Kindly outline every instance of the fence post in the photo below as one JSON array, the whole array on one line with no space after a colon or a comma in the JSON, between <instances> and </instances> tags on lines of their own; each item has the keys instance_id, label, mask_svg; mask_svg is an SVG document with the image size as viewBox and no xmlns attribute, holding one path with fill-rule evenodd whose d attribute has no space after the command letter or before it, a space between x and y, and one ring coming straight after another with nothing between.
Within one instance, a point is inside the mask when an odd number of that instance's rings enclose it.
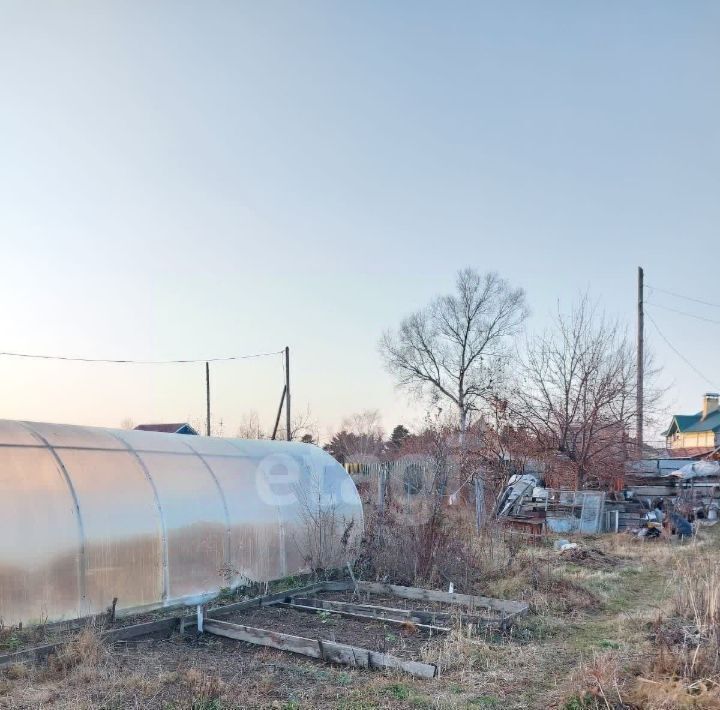
<instances>
[{"instance_id":1,"label":"fence post","mask_svg":"<svg viewBox=\"0 0 720 710\"><path fill-rule=\"evenodd\" d=\"M482 478L479 472L477 472L474 477L475 502L476 514L476 523L477 531L480 532L484 519L484 487Z\"/></svg>"},{"instance_id":2,"label":"fence post","mask_svg":"<svg viewBox=\"0 0 720 710\"><path fill-rule=\"evenodd\" d=\"M377 464L378 482L378 504L381 511L384 511L385 505L385 496L386 478L386 474L385 467L380 464Z\"/></svg>"}]
</instances>

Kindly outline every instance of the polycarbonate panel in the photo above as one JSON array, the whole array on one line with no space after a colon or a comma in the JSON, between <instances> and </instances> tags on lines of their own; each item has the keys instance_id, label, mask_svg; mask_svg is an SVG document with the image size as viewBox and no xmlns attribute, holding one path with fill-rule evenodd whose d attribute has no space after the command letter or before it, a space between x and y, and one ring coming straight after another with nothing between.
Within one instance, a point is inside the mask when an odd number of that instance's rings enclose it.
<instances>
[{"instance_id":1,"label":"polycarbonate panel","mask_svg":"<svg viewBox=\"0 0 720 710\"><path fill-rule=\"evenodd\" d=\"M237 447L233 445L232 440L217 438L211 438L200 436L195 436L181 435L184 437L182 443L192 450L202 455L231 456L238 456L240 453Z\"/></svg>"},{"instance_id":2,"label":"polycarbonate panel","mask_svg":"<svg viewBox=\"0 0 720 710\"><path fill-rule=\"evenodd\" d=\"M161 520L150 483L134 454L124 451L101 451L70 449L60 449L58 453L71 479L82 512L85 543L85 582L86 605L89 613L99 613L110 606L114 598L118 598L117 609L128 609L156 603L163 595L163 542Z\"/></svg>"},{"instance_id":3,"label":"polycarbonate panel","mask_svg":"<svg viewBox=\"0 0 720 710\"><path fill-rule=\"evenodd\" d=\"M0 445L10 444L19 446L26 445L42 445L41 440L26 428L22 423L13 421L4 420L0 420Z\"/></svg>"},{"instance_id":4,"label":"polycarbonate panel","mask_svg":"<svg viewBox=\"0 0 720 710\"><path fill-rule=\"evenodd\" d=\"M292 487L293 496L288 496L288 503L280 506L287 569L307 569L310 562L317 564L319 559L326 567L341 567L347 562L362 534L363 525L362 512L356 505L357 490L342 466L317 447L308 447L300 452L295 451L291 454L284 454L277 468L283 468L288 481L297 481ZM272 476L276 480L283 477L276 468ZM320 529L325 539L319 540Z\"/></svg>"},{"instance_id":5,"label":"polycarbonate panel","mask_svg":"<svg viewBox=\"0 0 720 710\"><path fill-rule=\"evenodd\" d=\"M223 587L223 570L226 563L225 552L227 545L227 523L223 502L211 473L199 457L166 453L139 453L140 456L155 484L164 516L168 550L169 588L167 598L171 601L186 596L200 595Z\"/></svg>"},{"instance_id":6,"label":"polycarbonate panel","mask_svg":"<svg viewBox=\"0 0 720 710\"><path fill-rule=\"evenodd\" d=\"M206 456L205 461L212 469L224 492L230 519L230 534L229 569L232 587L249 582L266 581L281 578L285 573L281 544L282 540L278 523L278 513L262 500L256 477L257 460L239 457L220 457Z\"/></svg>"},{"instance_id":7,"label":"polycarbonate panel","mask_svg":"<svg viewBox=\"0 0 720 710\"><path fill-rule=\"evenodd\" d=\"M79 559L80 539L77 514L69 488L56 461L48 449L0 447L0 616L4 624L31 623L80 615Z\"/></svg>"},{"instance_id":8,"label":"polycarbonate panel","mask_svg":"<svg viewBox=\"0 0 720 710\"><path fill-rule=\"evenodd\" d=\"M178 453L191 453L191 449L182 441L192 435L171 434L156 432L149 432L133 430L113 430L113 434L128 446L133 449L139 451L173 452Z\"/></svg>"},{"instance_id":9,"label":"polycarbonate panel","mask_svg":"<svg viewBox=\"0 0 720 710\"><path fill-rule=\"evenodd\" d=\"M25 423L30 429L40 435L52 447L84 447L110 449L118 449L123 448L121 443L104 430L96 428L40 423Z\"/></svg>"}]
</instances>

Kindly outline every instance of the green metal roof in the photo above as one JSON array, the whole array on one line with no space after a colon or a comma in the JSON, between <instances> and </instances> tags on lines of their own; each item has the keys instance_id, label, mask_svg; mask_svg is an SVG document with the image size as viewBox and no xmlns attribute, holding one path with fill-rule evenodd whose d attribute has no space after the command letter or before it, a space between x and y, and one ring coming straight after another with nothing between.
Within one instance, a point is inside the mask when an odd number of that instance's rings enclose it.
<instances>
[{"instance_id":1,"label":"green metal roof","mask_svg":"<svg viewBox=\"0 0 720 710\"><path fill-rule=\"evenodd\" d=\"M665 435L669 435L675 427L680 433L691 432L720 431L720 409L710 414L706 419L702 420L702 411L692 415L674 415L673 420Z\"/></svg>"},{"instance_id":2,"label":"green metal roof","mask_svg":"<svg viewBox=\"0 0 720 710\"><path fill-rule=\"evenodd\" d=\"M708 415L704 420L700 420L688 427L685 431L692 432L715 431L720 430L720 409Z\"/></svg>"}]
</instances>

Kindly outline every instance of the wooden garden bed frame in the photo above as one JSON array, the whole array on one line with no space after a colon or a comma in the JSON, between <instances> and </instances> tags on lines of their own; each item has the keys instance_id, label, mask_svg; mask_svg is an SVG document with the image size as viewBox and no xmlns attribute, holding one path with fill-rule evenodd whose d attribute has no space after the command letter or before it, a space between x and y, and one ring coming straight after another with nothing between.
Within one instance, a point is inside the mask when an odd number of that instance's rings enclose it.
<instances>
[{"instance_id":1,"label":"wooden garden bed frame","mask_svg":"<svg viewBox=\"0 0 720 710\"><path fill-rule=\"evenodd\" d=\"M456 620L480 626L504 628L515 618L528 612L528 605L520 602L378 583L349 581L345 582L321 582L210 609L205 613L169 617L155 621L101 631L102 638L111 642L136 640L148 636L169 636L176 631L185 632L197 627L199 618L204 632L256 645L287 651L328 662L364 668L393 668L421 678L434 678L438 672L436 664L407 661L388 654L323 639L312 639L221 620L235 613L264 606L277 606L309 613L324 612L350 618L399 624L411 623L432 633L444 633L451 629L447 624ZM354 591L420 601L438 602L455 605L461 609L458 614L428 610L405 609L362 603L353 603L320 599L315 595L325 592ZM37 662L56 652L67 640L0 656L0 668L30 661ZM482 616L482 610L493 611L493 616Z\"/></svg>"}]
</instances>

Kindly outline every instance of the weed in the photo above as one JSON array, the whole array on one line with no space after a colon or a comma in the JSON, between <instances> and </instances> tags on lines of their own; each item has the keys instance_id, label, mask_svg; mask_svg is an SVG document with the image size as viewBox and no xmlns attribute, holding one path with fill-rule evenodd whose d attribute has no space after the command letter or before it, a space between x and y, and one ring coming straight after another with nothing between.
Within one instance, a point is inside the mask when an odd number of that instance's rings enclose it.
<instances>
[{"instance_id":1,"label":"weed","mask_svg":"<svg viewBox=\"0 0 720 710\"><path fill-rule=\"evenodd\" d=\"M317 615L321 623L325 624L333 619L333 615L328 611L323 609L317 610Z\"/></svg>"},{"instance_id":2,"label":"weed","mask_svg":"<svg viewBox=\"0 0 720 710\"><path fill-rule=\"evenodd\" d=\"M410 689L407 685L400 683L394 683L386 687L386 693L396 700L406 700L410 697L411 693Z\"/></svg>"}]
</instances>

